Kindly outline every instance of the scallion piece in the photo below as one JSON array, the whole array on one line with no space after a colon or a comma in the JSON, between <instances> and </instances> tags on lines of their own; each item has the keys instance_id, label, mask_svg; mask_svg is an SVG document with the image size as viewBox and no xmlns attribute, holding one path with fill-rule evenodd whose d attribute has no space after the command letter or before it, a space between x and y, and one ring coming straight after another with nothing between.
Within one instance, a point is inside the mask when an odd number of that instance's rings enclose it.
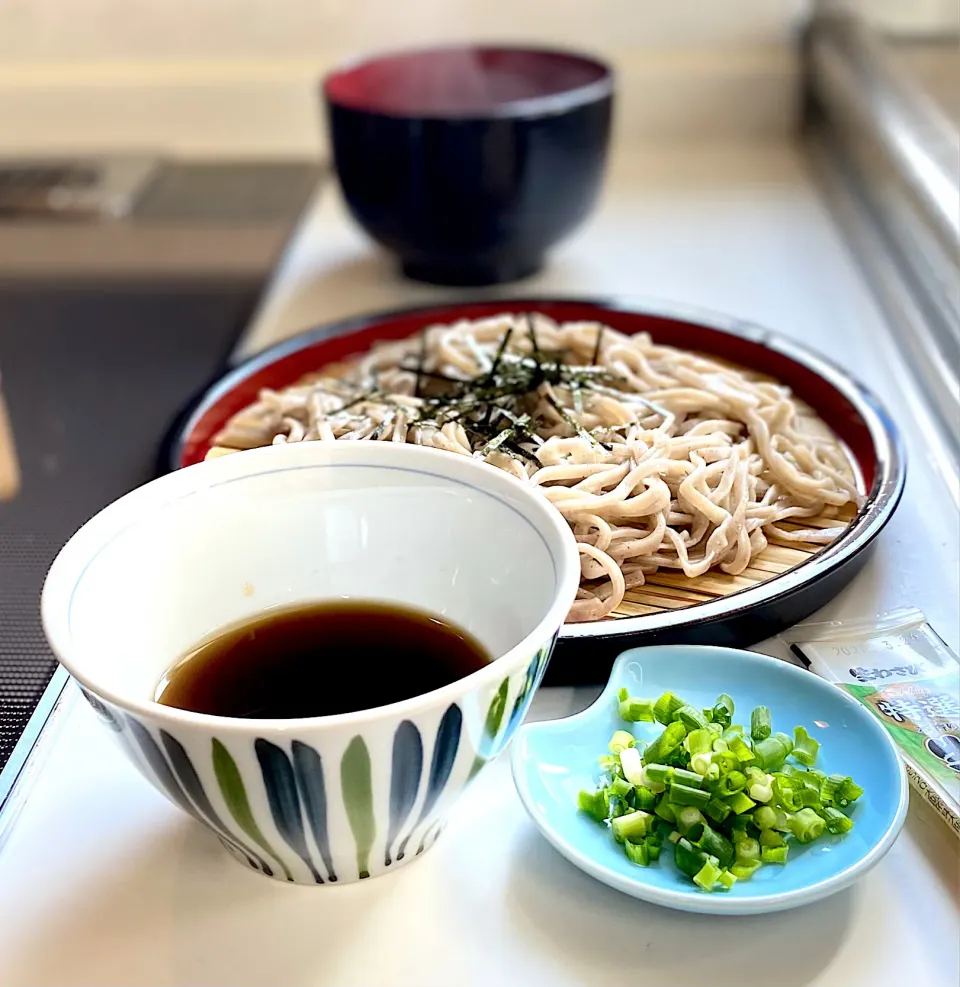
<instances>
[{"instance_id":1,"label":"scallion piece","mask_svg":"<svg viewBox=\"0 0 960 987\"><path fill-rule=\"evenodd\" d=\"M766 805L762 805L755 810L753 814L753 819L756 826L762 831L774 828L777 820L777 815L776 810Z\"/></svg>"},{"instance_id":2,"label":"scallion piece","mask_svg":"<svg viewBox=\"0 0 960 987\"><path fill-rule=\"evenodd\" d=\"M733 811L729 805L716 797L712 797L703 810L706 815L715 822L722 823L731 815Z\"/></svg>"},{"instance_id":3,"label":"scallion piece","mask_svg":"<svg viewBox=\"0 0 960 987\"><path fill-rule=\"evenodd\" d=\"M683 724L679 722L670 722L658 737L645 748L643 755L644 763L648 765L653 764L664 764L669 756L684 739L687 731Z\"/></svg>"},{"instance_id":4,"label":"scallion piece","mask_svg":"<svg viewBox=\"0 0 960 987\"><path fill-rule=\"evenodd\" d=\"M835 808L828 806L823 811L823 816L826 826L827 831L831 834L836 835L845 833L849 831L853 828L853 823L851 819Z\"/></svg>"},{"instance_id":5,"label":"scallion piece","mask_svg":"<svg viewBox=\"0 0 960 987\"><path fill-rule=\"evenodd\" d=\"M758 840L761 847L772 847L783 846L786 842L784 838L780 833L773 829L766 829L761 831Z\"/></svg>"},{"instance_id":6,"label":"scallion piece","mask_svg":"<svg viewBox=\"0 0 960 987\"><path fill-rule=\"evenodd\" d=\"M684 701L671 692L667 691L662 694L656 701L654 705L654 711L655 719L662 724L667 725L671 723L677 710L686 705Z\"/></svg>"},{"instance_id":7,"label":"scallion piece","mask_svg":"<svg viewBox=\"0 0 960 987\"><path fill-rule=\"evenodd\" d=\"M714 863L708 860L703 866L699 872L693 876L694 882L704 891L711 892L719 879L721 872L720 868Z\"/></svg>"},{"instance_id":8,"label":"scallion piece","mask_svg":"<svg viewBox=\"0 0 960 987\"><path fill-rule=\"evenodd\" d=\"M591 792L584 790L580 791L578 797L578 808L599 822L605 821L609 813L610 803L608 789L601 789L595 792Z\"/></svg>"},{"instance_id":9,"label":"scallion piece","mask_svg":"<svg viewBox=\"0 0 960 987\"><path fill-rule=\"evenodd\" d=\"M741 764L749 764L755 760L755 756L753 751L747 744L742 737L736 735L727 738L728 750L735 755Z\"/></svg>"},{"instance_id":10,"label":"scallion piece","mask_svg":"<svg viewBox=\"0 0 960 987\"><path fill-rule=\"evenodd\" d=\"M735 707L733 699L728 694L721 694L717 699L712 710L712 718L714 722L720 723L725 727L729 726L735 711Z\"/></svg>"},{"instance_id":11,"label":"scallion piece","mask_svg":"<svg viewBox=\"0 0 960 987\"><path fill-rule=\"evenodd\" d=\"M760 860L761 848L760 844L757 840L750 838L746 838L739 841L735 844L735 857L737 863L748 863Z\"/></svg>"},{"instance_id":12,"label":"scallion piece","mask_svg":"<svg viewBox=\"0 0 960 987\"><path fill-rule=\"evenodd\" d=\"M676 821L676 812L673 806L665 799L661 799L657 805L655 811L656 815L667 823L673 825Z\"/></svg>"},{"instance_id":13,"label":"scallion piece","mask_svg":"<svg viewBox=\"0 0 960 987\"><path fill-rule=\"evenodd\" d=\"M794 732L794 745L791 753L796 760L807 766L813 766L819 750L819 741L809 736L805 728L801 726L796 726Z\"/></svg>"},{"instance_id":14,"label":"scallion piece","mask_svg":"<svg viewBox=\"0 0 960 987\"><path fill-rule=\"evenodd\" d=\"M712 753L711 758L712 763L718 766L721 775L739 769L741 763L735 754L729 751L720 751Z\"/></svg>"},{"instance_id":15,"label":"scallion piece","mask_svg":"<svg viewBox=\"0 0 960 987\"><path fill-rule=\"evenodd\" d=\"M653 812L657 805L657 795L645 786L635 786L635 795L634 797L637 809L648 812Z\"/></svg>"},{"instance_id":16,"label":"scallion piece","mask_svg":"<svg viewBox=\"0 0 960 987\"><path fill-rule=\"evenodd\" d=\"M820 837L825 829L825 822L812 808L806 807L793 814L789 821L790 831L800 843L809 843Z\"/></svg>"},{"instance_id":17,"label":"scallion piece","mask_svg":"<svg viewBox=\"0 0 960 987\"><path fill-rule=\"evenodd\" d=\"M697 874L707 861L703 852L696 848L687 840L681 837L674 843L674 860L678 869L692 877Z\"/></svg>"},{"instance_id":18,"label":"scallion piece","mask_svg":"<svg viewBox=\"0 0 960 987\"><path fill-rule=\"evenodd\" d=\"M689 705L684 705L678 709L674 715L674 719L684 724L687 730L706 729L708 722L701 711Z\"/></svg>"},{"instance_id":19,"label":"scallion piece","mask_svg":"<svg viewBox=\"0 0 960 987\"><path fill-rule=\"evenodd\" d=\"M702 788L704 780L702 776L694 771L689 771L682 768L674 768L670 777L670 781L690 786L696 788Z\"/></svg>"},{"instance_id":20,"label":"scallion piece","mask_svg":"<svg viewBox=\"0 0 960 987\"><path fill-rule=\"evenodd\" d=\"M751 737L755 742L765 740L770 737L772 731L770 710L764 706L758 706L751 712L751 725L750 729Z\"/></svg>"},{"instance_id":21,"label":"scallion piece","mask_svg":"<svg viewBox=\"0 0 960 987\"><path fill-rule=\"evenodd\" d=\"M782 846L780 847L763 847L761 851L761 863L785 864L787 861L788 846Z\"/></svg>"},{"instance_id":22,"label":"scallion piece","mask_svg":"<svg viewBox=\"0 0 960 987\"><path fill-rule=\"evenodd\" d=\"M724 869L720 874L718 878L718 883L723 890L731 890L737 880L737 877L729 870Z\"/></svg>"},{"instance_id":23,"label":"scallion piece","mask_svg":"<svg viewBox=\"0 0 960 987\"><path fill-rule=\"evenodd\" d=\"M624 845L625 854L630 861L641 866L648 866L650 862L649 849L644 842L636 843L626 842Z\"/></svg>"},{"instance_id":24,"label":"scallion piece","mask_svg":"<svg viewBox=\"0 0 960 987\"><path fill-rule=\"evenodd\" d=\"M693 757L699 754L710 752L714 740L714 736L712 732L705 728L691 730L687 735L683 743L689 754Z\"/></svg>"},{"instance_id":25,"label":"scallion piece","mask_svg":"<svg viewBox=\"0 0 960 987\"><path fill-rule=\"evenodd\" d=\"M667 790L667 798L675 805L691 805L703 808L711 801L711 794L707 791L677 782L671 782Z\"/></svg>"},{"instance_id":26,"label":"scallion piece","mask_svg":"<svg viewBox=\"0 0 960 987\"><path fill-rule=\"evenodd\" d=\"M608 746L609 752L614 755L618 756L623 749L636 747L636 740L632 734L623 730L617 730L613 735Z\"/></svg>"},{"instance_id":27,"label":"scallion piece","mask_svg":"<svg viewBox=\"0 0 960 987\"><path fill-rule=\"evenodd\" d=\"M741 772L737 770L731 770L726 774L721 776L717 782L715 788L716 794L721 797L729 796L743 790L746 784L746 776Z\"/></svg>"},{"instance_id":28,"label":"scallion piece","mask_svg":"<svg viewBox=\"0 0 960 987\"><path fill-rule=\"evenodd\" d=\"M768 772L779 771L782 766L787 755L787 751L779 740L774 737L769 737L758 741L754 744L753 753L759 767Z\"/></svg>"},{"instance_id":29,"label":"scallion piece","mask_svg":"<svg viewBox=\"0 0 960 987\"><path fill-rule=\"evenodd\" d=\"M863 788L853 782L852 778L847 777L842 784L838 796L838 801L840 805L845 806L859 799L863 793Z\"/></svg>"},{"instance_id":30,"label":"scallion piece","mask_svg":"<svg viewBox=\"0 0 960 987\"><path fill-rule=\"evenodd\" d=\"M721 867L728 867L734 860L734 846L725 836L709 826L704 826L703 832L697 843L700 849L711 856L716 857Z\"/></svg>"},{"instance_id":31,"label":"scallion piece","mask_svg":"<svg viewBox=\"0 0 960 987\"><path fill-rule=\"evenodd\" d=\"M704 819L699 810L694 806L684 806L677 812L676 825L681 834L694 842L700 839L704 826Z\"/></svg>"},{"instance_id":32,"label":"scallion piece","mask_svg":"<svg viewBox=\"0 0 960 987\"><path fill-rule=\"evenodd\" d=\"M641 755L636 747L625 747L620 750L619 756L622 774L625 780L631 785L643 784L644 776L644 770Z\"/></svg>"},{"instance_id":33,"label":"scallion piece","mask_svg":"<svg viewBox=\"0 0 960 987\"><path fill-rule=\"evenodd\" d=\"M632 797L634 793L634 789L632 785L624 779L618 777L611 782L609 789L611 795L621 799L625 799L629 796Z\"/></svg>"},{"instance_id":34,"label":"scallion piece","mask_svg":"<svg viewBox=\"0 0 960 987\"><path fill-rule=\"evenodd\" d=\"M756 802L749 797L742 791L740 791L729 797L725 801L732 811L737 814L748 812L755 807Z\"/></svg>"},{"instance_id":35,"label":"scallion piece","mask_svg":"<svg viewBox=\"0 0 960 987\"><path fill-rule=\"evenodd\" d=\"M653 816L649 813L638 810L625 814L613 819L611 825L615 838L620 842L641 838L647 835L652 827Z\"/></svg>"},{"instance_id":36,"label":"scallion piece","mask_svg":"<svg viewBox=\"0 0 960 987\"><path fill-rule=\"evenodd\" d=\"M793 749L794 745L794 740L788 734L778 731L773 734L774 738L778 740L787 752L788 756Z\"/></svg>"},{"instance_id":37,"label":"scallion piece","mask_svg":"<svg viewBox=\"0 0 960 987\"><path fill-rule=\"evenodd\" d=\"M760 860L748 863L735 863L730 869L731 874L739 880L747 880L761 865Z\"/></svg>"},{"instance_id":38,"label":"scallion piece","mask_svg":"<svg viewBox=\"0 0 960 987\"><path fill-rule=\"evenodd\" d=\"M628 722L655 722L654 705L652 700L628 696L619 698L618 711L621 718Z\"/></svg>"}]
</instances>

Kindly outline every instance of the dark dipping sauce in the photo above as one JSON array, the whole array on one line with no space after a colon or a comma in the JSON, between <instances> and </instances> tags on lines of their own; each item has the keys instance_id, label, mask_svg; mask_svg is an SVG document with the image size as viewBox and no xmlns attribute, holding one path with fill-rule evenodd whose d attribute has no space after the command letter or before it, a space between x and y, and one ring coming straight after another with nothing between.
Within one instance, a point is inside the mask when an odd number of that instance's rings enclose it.
<instances>
[{"instance_id":1,"label":"dark dipping sauce","mask_svg":"<svg viewBox=\"0 0 960 987\"><path fill-rule=\"evenodd\" d=\"M190 711L227 717L290 718L326 716L380 707L431 692L477 671L493 660L485 648L468 632L433 614L403 606L361 601L329 601L270 611L221 631L192 650L169 669L157 687L156 702Z\"/></svg>"}]
</instances>

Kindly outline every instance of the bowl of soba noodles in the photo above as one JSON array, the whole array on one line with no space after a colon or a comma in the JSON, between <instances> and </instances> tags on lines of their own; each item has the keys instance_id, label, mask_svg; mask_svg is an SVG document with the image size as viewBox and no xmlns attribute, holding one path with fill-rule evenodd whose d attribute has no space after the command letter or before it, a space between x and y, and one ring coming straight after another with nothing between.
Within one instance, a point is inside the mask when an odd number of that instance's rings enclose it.
<instances>
[{"instance_id":1,"label":"bowl of soba noodles","mask_svg":"<svg viewBox=\"0 0 960 987\"><path fill-rule=\"evenodd\" d=\"M170 455L174 467L266 445L302 442L383 442L433 448L480 460L538 491L567 522L577 540L582 578L551 667L553 681L601 682L622 647L639 643L710 643L743 648L818 610L856 574L902 494L906 465L896 430L878 400L845 371L802 344L757 326L693 310L581 300L524 298L459 304L367 316L313 330L276 345L229 372L193 407Z\"/></svg>"}]
</instances>

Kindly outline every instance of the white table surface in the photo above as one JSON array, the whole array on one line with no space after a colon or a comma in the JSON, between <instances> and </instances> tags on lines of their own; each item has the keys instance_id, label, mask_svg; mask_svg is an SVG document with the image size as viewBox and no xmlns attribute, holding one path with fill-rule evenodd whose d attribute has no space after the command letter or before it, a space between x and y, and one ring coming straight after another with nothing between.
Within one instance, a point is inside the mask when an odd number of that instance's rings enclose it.
<instances>
[{"instance_id":1,"label":"white table surface","mask_svg":"<svg viewBox=\"0 0 960 987\"><path fill-rule=\"evenodd\" d=\"M914 798L904 832L886 859L856 886L818 905L768 916L721 920L666 911L622 896L582 875L549 847L525 816L503 758L487 769L463 798L442 838L419 862L388 877L343 887L305 888L280 885L237 866L210 834L163 800L128 764L84 703L68 701L24 809L0 854L0 986L43 985L315 985L319 987L547 987L657 985L872 987L956 987L960 980L960 846L937 817ZM603 203L590 224L559 251L544 274L500 292L610 294L668 297L752 319L808 341L851 368L885 400L901 427L912 458L904 503L865 569L823 613L828 618L861 616L904 604L920 606L952 647L958 648L960 534L952 469L924 437L924 409L877 311L793 148L755 147L662 149L619 154ZM346 219L332 189L326 188L290 249L246 343L247 352L319 321L383 307L456 297L458 292L401 282ZM535 698L535 717L565 715L589 703L597 690L545 689Z\"/></svg>"}]
</instances>

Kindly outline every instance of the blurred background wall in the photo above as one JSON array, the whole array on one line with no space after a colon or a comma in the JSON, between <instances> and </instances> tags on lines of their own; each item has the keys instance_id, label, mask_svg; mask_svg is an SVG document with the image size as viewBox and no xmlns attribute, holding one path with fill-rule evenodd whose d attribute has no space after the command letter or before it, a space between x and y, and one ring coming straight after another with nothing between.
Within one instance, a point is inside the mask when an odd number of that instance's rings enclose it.
<instances>
[{"instance_id":1,"label":"blurred background wall","mask_svg":"<svg viewBox=\"0 0 960 987\"><path fill-rule=\"evenodd\" d=\"M797 27L809 7L805 0L341 0L0 0L0 151L117 148L148 145L197 153L252 153L316 152L321 140L315 93L315 80L332 65L353 54L379 48L463 38L531 41L589 49L613 60L621 76L620 134L629 138L672 139L782 138L792 130L797 102ZM899 31L925 32L959 15L959 0L859 0L855 5Z\"/></svg>"}]
</instances>

